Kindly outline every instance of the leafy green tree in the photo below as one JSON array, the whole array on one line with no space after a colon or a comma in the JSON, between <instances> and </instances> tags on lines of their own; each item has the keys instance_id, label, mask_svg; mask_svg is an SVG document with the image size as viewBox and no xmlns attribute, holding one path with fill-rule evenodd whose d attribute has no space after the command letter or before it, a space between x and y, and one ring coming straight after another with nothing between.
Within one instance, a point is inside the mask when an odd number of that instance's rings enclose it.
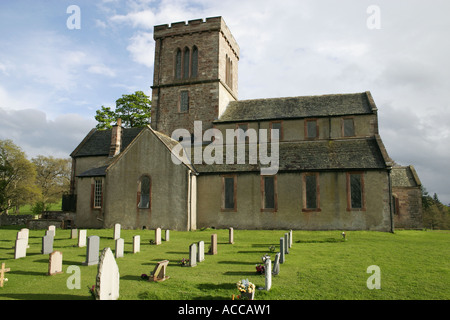
<instances>
[{"instance_id":1,"label":"leafy green tree","mask_svg":"<svg viewBox=\"0 0 450 320\"><path fill-rule=\"evenodd\" d=\"M101 106L101 109L96 111L96 115L95 118L98 123L96 127L101 130L110 129L117 121L117 119L121 118L123 127L141 127L150 124L151 112L151 99L141 91L136 91L135 93L122 95L122 97L116 100L116 107L114 111L109 107Z\"/></svg>"},{"instance_id":2,"label":"leafy green tree","mask_svg":"<svg viewBox=\"0 0 450 320\"><path fill-rule=\"evenodd\" d=\"M0 140L0 213L8 213L8 210L14 207L18 207L25 204L30 203L36 199L40 194L39 188L35 185L36 171L33 165L26 157L24 152L10 140Z\"/></svg>"}]
</instances>

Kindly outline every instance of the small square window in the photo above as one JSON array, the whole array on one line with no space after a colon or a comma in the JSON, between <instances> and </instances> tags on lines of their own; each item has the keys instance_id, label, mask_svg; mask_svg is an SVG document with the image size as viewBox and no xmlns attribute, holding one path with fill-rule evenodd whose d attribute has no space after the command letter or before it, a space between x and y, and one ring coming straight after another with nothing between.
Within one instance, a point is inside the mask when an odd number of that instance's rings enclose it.
<instances>
[{"instance_id":1,"label":"small square window","mask_svg":"<svg viewBox=\"0 0 450 320\"><path fill-rule=\"evenodd\" d=\"M187 91L181 91L180 94L180 112L188 112L189 110L189 92Z\"/></svg>"},{"instance_id":2,"label":"small square window","mask_svg":"<svg viewBox=\"0 0 450 320\"><path fill-rule=\"evenodd\" d=\"M306 137L309 139L313 139L318 137L318 133L317 135L318 129L317 124L317 120L307 120L306 123Z\"/></svg>"},{"instance_id":3,"label":"small square window","mask_svg":"<svg viewBox=\"0 0 450 320\"><path fill-rule=\"evenodd\" d=\"M343 119L343 133L344 137L348 137L355 136L354 123L354 122L353 118L345 118L347 119Z\"/></svg>"}]
</instances>

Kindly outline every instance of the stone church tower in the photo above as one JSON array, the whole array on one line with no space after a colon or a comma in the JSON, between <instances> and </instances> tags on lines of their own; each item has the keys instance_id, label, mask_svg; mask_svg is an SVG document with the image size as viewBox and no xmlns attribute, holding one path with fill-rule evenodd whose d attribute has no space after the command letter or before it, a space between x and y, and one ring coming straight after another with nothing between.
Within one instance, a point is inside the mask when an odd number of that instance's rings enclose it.
<instances>
[{"instance_id":1,"label":"stone church tower","mask_svg":"<svg viewBox=\"0 0 450 320\"><path fill-rule=\"evenodd\" d=\"M154 73L154 79L152 89L152 128L169 136L176 129L187 129L192 135L194 121L202 121L203 131L211 127L214 120L218 119L230 101L236 101L238 97L238 73L239 47L221 16L205 19L201 19L162 25L154 27L155 52Z\"/></svg>"}]
</instances>

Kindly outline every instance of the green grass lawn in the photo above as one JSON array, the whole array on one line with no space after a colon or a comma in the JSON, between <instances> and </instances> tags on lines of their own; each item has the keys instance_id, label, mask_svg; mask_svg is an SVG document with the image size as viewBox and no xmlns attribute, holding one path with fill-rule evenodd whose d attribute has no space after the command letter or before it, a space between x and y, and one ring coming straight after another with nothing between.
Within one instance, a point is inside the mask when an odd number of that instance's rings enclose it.
<instances>
[{"instance_id":1,"label":"green grass lawn","mask_svg":"<svg viewBox=\"0 0 450 320\"><path fill-rule=\"evenodd\" d=\"M397 231L393 234L389 233L362 231L347 232L347 240L343 242L340 231L293 231L293 244L284 264L280 264L280 274L272 277L272 287L271 291L257 290L255 300L413 300L419 299L436 300L450 300L450 231ZM154 239L154 230L122 230L121 235L125 240L125 256L116 260L120 271L120 299L127 300L217 300L230 300L232 296L238 294L235 283L246 278L258 287L264 287L265 277L256 273L255 265L262 262L261 257L267 253L274 258L275 254L270 252L269 247L273 245L279 251L279 238L284 236L285 230L234 230L234 244L228 244L228 230L217 230L207 229L202 231L188 232L170 231L170 241L157 246L149 243ZM21 228L3 227L0 231L0 261L12 270L4 275L8 280L0 291L0 299L34 300L39 299L92 299L88 288L95 284L97 266L84 266L86 248L77 248L77 239L69 239L70 230L57 230L53 249L63 252L63 274L47 276L49 255L40 254L41 240L45 230L30 230L29 247L27 257L15 260L13 247L17 232ZM178 262L189 257L189 244L203 240L207 252L213 232L218 234L218 255L205 255L205 260L194 267L181 267ZM171 278L163 282L149 282L141 279L141 273L149 274L159 260L170 260L166 275ZM114 252L113 229L88 229L87 236L96 235L100 237L100 250L109 246ZM367 267L377 265L381 271L381 289L368 289L366 283L371 274L367 273ZM67 282L73 274L66 271L71 264L80 267L81 289L68 289ZM141 235L141 252L132 254L132 239L134 235Z\"/></svg>"}]
</instances>

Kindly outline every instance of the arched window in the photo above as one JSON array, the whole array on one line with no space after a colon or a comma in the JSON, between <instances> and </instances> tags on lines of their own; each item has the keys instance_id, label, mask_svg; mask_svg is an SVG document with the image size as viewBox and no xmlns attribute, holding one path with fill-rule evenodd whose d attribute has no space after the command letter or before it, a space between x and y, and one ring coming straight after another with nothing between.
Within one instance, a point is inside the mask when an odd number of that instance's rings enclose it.
<instances>
[{"instance_id":1,"label":"arched window","mask_svg":"<svg viewBox=\"0 0 450 320\"><path fill-rule=\"evenodd\" d=\"M192 54L191 69L191 77L193 78L197 77L198 71L198 49L195 45L192 50Z\"/></svg>"},{"instance_id":2,"label":"arched window","mask_svg":"<svg viewBox=\"0 0 450 320\"><path fill-rule=\"evenodd\" d=\"M190 52L189 48L186 47L184 50L183 63L183 78L185 79L189 78L190 70L189 71L190 61Z\"/></svg>"},{"instance_id":3,"label":"arched window","mask_svg":"<svg viewBox=\"0 0 450 320\"><path fill-rule=\"evenodd\" d=\"M181 62L182 58L181 49L177 49L176 53L175 62L175 78L177 79L181 79L181 68L182 64Z\"/></svg>"},{"instance_id":4,"label":"arched window","mask_svg":"<svg viewBox=\"0 0 450 320\"><path fill-rule=\"evenodd\" d=\"M150 198L151 192L151 181L149 176L144 175L140 178L139 182L137 198L138 202L138 208L141 209L149 209L150 207L150 202L151 196Z\"/></svg>"}]
</instances>

